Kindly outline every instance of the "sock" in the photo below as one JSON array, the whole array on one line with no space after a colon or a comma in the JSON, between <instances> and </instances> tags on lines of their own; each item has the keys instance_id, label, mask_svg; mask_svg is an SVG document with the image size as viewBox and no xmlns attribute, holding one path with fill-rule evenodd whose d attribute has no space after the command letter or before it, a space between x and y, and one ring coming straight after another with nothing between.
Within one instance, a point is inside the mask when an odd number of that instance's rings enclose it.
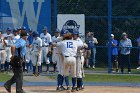
<instances>
[{"instance_id":1,"label":"sock","mask_svg":"<svg viewBox=\"0 0 140 93\"><path fill-rule=\"evenodd\" d=\"M69 77L67 75L65 78L65 82L67 87L69 86Z\"/></svg>"},{"instance_id":2,"label":"sock","mask_svg":"<svg viewBox=\"0 0 140 93\"><path fill-rule=\"evenodd\" d=\"M56 71L56 64L53 64L54 71Z\"/></svg>"},{"instance_id":3,"label":"sock","mask_svg":"<svg viewBox=\"0 0 140 93\"><path fill-rule=\"evenodd\" d=\"M7 70L8 63L6 60L5 63L2 68L3 70L4 68L6 72L8 69Z\"/></svg>"},{"instance_id":4,"label":"sock","mask_svg":"<svg viewBox=\"0 0 140 93\"><path fill-rule=\"evenodd\" d=\"M41 72L41 66L38 66L38 74L42 73Z\"/></svg>"},{"instance_id":5,"label":"sock","mask_svg":"<svg viewBox=\"0 0 140 93\"><path fill-rule=\"evenodd\" d=\"M35 74L36 66L33 66L33 74Z\"/></svg>"},{"instance_id":6,"label":"sock","mask_svg":"<svg viewBox=\"0 0 140 93\"><path fill-rule=\"evenodd\" d=\"M61 75L61 86L63 86L64 78L65 77Z\"/></svg>"},{"instance_id":7,"label":"sock","mask_svg":"<svg viewBox=\"0 0 140 93\"><path fill-rule=\"evenodd\" d=\"M33 66L31 61L29 61L29 66L31 71L32 70Z\"/></svg>"},{"instance_id":8,"label":"sock","mask_svg":"<svg viewBox=\"0 0 140 93\"><path fill-rule=\"evenodd\" d=\"M77 80L77 87L80 87L80 81L78 77Z\"/></svg>"},{"instance_id":9,"label":"sock","mask_svg":"<svg viewBox=\"0 0 140 93\"><path fill-rule=\"evenodd\" d=\"M80 78L80 87L84 86L83 85L83 80L84 79Z\"/></svg>"},{"instance_id":10,"label":"sock","mask_svg":"<svg viewBox=\"0 0 140 93\"><path fill-rule=\"evenodd\" d=\"M75 77L73 78L72 79L72 84L74 88L76 84L76 77Z\"/></svg>"},{"instance_id":11,"label":"sock","mask_svg":"<svg viewBox=\"0 0 140 93\"><path fill-rule=\"evenodd\" d=\"M61 85L61 76L62 75L58 74L57 79L57 84L59 88Z\"/></svg>"},{"instance_id":12,"label":"sock","mask_svg":"<svg viewBox=\"0 0 140 93\"><path fill-rule=\"evenodd\" d=\"M4 68L4 64L1 64L1 68L3 71Z\"/></svg>"},{"instance_id":13,"label":"sock","mask_svg":"<svg viewBox=\"0 0 140 93\"><path fill-rule=\"evenodd\" d=\"M43 63L41 63L41 73L43 70L42 71Z\"/></svg>"},{"instance_id":14,"label":"sock","mask_svg":"<svg viewBox=\"0 0 140 93\"><path fill-rule=\"evenodd\" d=\"M29 70L29 63L26 63L27 71Z\"/></svg>"},{"instance_id":15,"label":"sock","mask_svg":"<svg viewBox=\"0 0 140 93\"><path fill-rule=\"evenodd\" d=\"M47 68L46 72L47 71L49 71L49 64L46 64Z\"/></svg>"}]
</instances>

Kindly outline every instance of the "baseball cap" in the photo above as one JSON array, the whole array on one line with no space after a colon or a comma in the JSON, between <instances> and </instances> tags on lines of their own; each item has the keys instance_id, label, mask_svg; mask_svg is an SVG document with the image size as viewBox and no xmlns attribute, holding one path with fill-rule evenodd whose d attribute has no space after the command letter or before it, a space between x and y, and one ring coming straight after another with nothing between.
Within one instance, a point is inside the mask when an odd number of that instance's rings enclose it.
<instances>
[{"instance_id":1,"label":"baseball cap","mask_svg":"<svg viewBox=\"0 0 140 93\"><path fill-rule=\"evenodd\" d=\"M111 37L114 37L114 34L111 34Z\"/></svg>"},{"instance_id":2,"label":"baseball cap","mask_svg":"<svg viewBox=\"0 0 140 93\"><path fill-rule=\"evenodd\" d=\"M127 32L123 32L122 34L123 36L128 34L125 33Z\"/></svg>"},{"instance_id":3,"label":"baseball cap","mask_svg":"<svg viewBox=\"0 0 140 93\"><path fill-rule=\"evenodd\" d=\"M29 32L33 32L34 31L30 28L29 27Z\"/></svg>"},{"instance_id":4,"label":"baseball cap","mask_svg":"<svg viewBox=\"0 0 140 93\"><path fill-rule=\"evenodd\" d=\"M19 29L15 28L14 27L13 32L18 32L18 30Z\"/></svg>"},{"instance_id":5,"label":"baseball cap","mask_svg":"<svg viewBox=\"0 0 140 93\"><path fill-rule=\"evenodd\" d=\"M63 37L64 34L64 30L62 29L60 33Z\"/></svg>"},{"instance_id":6,"label":"baseball cap","mask_svg":"<svg viewBox=\"0 0 140 93\"><path fill-rule=\"evenodd\" d=\"M45 25L43 28L43 31L47 31L48 29Z\"/></svg>"},{"instance_id":7,"label":"baseball cap","mask_svg":"<svg viewBox=\"0 0 140 93\"><path fill-rule=\"evenodd\" d=\"M58 29L56 29L55 33L60 33L60 30Z\"/></svg>"},{"instance_id":8,"label":"baseball cap","mask_svg":"<svg viewBox=\"0 0 140 93\"><path fill-rule=\"evenodd\" d=\"M64 30L64 34L69 33L69 30Z\"/></svg>"},{"instance_id":9,"label":"baseball cap","mask_svg":"<svg viewBox=\"0 0 140 93\"><path fill-rule=\"evenodd\" d=\"M0 29L0 32L2 32L2 29Z\"/></svg>"},{"instance_id":10,"label":"baseball cap","mask_svg":"<svg viewBox=\"0 0 140 93\"><path fill-rule=\"evenodd\" d=\"M10 26L9 28L8 26L7 31L11 31L12 30Z\"/></svg>"},{"instance_id":11,"label":"baseball cap","mask_svg":"<svg viewBox=\"0 0 140 93\"><path fill-rule=\"evenodd\" d=\"M22 30L26 30L26 27L24 26L21 27Z\"/></svg>"},{"instance_id":12,"label":"baseball cap","mask_svg":"<svg viewBox=\"0 0 140 93\"><path fill-rule=\"evenodd\" d=\"M25 32L21 32L20 36L28 36L27 32L23 31Z\"/></svg>"},{"instance_id":13,"label":"baseball cap","mask_svg":"<svg viewBox=\"0 0 140 93\"><path fill-rule=\"evenodd\" d=\"M37 31L33 32L33 37L37 37L39 35Z\"/></svg>"},{"instance_id":14,"label":"baseball cap","mask_svg":"<svg viewBox=\"0 0 140 93\"><path fill-rule=\"evenodd\" d=\"M77 35L79 35L79 31L76 29L74 29L72 34Z\"/></svg>"}]
</instances>

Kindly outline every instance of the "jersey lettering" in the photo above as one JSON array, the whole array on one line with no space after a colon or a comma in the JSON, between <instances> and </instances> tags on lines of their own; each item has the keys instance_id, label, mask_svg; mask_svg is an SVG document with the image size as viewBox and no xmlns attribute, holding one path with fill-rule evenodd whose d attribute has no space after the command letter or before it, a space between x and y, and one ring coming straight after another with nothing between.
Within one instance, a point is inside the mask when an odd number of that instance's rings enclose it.
<instances>
[{"instance_id":1,"label":"jersey lettering","mask_svg":"<svg viewBox=\"0 0 140 93\"><path fill-rule=\"evenodd\" d=\"M67 48L73 48L73 42L67 42Z\"/></svg>"}]
</instances>

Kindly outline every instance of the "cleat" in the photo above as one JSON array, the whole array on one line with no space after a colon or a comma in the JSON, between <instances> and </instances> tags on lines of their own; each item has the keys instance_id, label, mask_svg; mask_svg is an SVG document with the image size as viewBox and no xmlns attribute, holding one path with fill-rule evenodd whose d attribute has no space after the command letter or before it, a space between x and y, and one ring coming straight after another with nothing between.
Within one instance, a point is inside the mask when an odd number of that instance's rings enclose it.
<instances>
[{"instance_id":1,"label":"cleat","mask_svg":"<svg viewBox=\"0 0 140 93\"><path fill-rule=\"evenodd\" d=\"M57 91L61 91L61 87L57 87L56 90Z\"/></svg>"},{"instance_id":2,"label":"cleat","mask_svg":"<svg viewBox=\"0 0 140 93\"><path fill-rule=\"evenodd\" d=\"M8 93L11 93L11 87L5 84L4 85L5 90L6 89Z\"/></svg>"},{"instance_id":3,"label":"cleat","mask_svg":"<svg viewBox=\"0 0 140 93\"><path fill-rule=\"evenodd\" d=\"M70 86L69 88L68 86L66 90L70 90Z\"/></svg>"},{"instance_id":4,"label":"cleat","mask_svg":"<svg viewBox=\"0 0 140 93\"><path fill-rule=\"evenodd\" d=\"M138 69L139 71L140 68L140 66L135 69Z\"/></svg>"},{"instance_id":5,"label":"cleat","mask_svg":"<svg viewBox=\"0 0 140 93\"><path fill-rule=\"evenodd\" d=\"M61 90L64 91L62 90L67 90L63 87L65 86L61 86Z\"/></svg>"},{"instance_id":6,"label":"cleat","mask_svg":"<svg viewBox=\"0 0 140 93\"><path fill-rule=\"evenodd\" d=\"M73 86L71 92L75 92L76 90L75 86L74 88Z\"/></svg>"}]
</instances>

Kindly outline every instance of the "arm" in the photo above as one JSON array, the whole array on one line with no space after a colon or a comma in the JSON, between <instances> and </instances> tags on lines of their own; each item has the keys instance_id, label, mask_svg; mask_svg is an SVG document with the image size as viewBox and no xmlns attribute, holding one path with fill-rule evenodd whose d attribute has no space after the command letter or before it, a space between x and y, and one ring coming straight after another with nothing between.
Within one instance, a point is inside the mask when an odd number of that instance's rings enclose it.
<instances>
[{"instance_id":1,"label":"arm","mask_svg":"<svg viewBox=\"0 0 140 93\"><path fill-rule=\"evenodd\" d=\"M96 38L93 38L95 44L98 44L98 42Z\"/></svg>"},{"instance_id":2,"label":"arm","mask_svg":"<svg viewBox=\"0 0 140 93\"><path fill-rule=\"evenodd\" d=\"M41 51L42 45L42 40L40 39L38 50Z\"/></svg>"}]
</instances>

